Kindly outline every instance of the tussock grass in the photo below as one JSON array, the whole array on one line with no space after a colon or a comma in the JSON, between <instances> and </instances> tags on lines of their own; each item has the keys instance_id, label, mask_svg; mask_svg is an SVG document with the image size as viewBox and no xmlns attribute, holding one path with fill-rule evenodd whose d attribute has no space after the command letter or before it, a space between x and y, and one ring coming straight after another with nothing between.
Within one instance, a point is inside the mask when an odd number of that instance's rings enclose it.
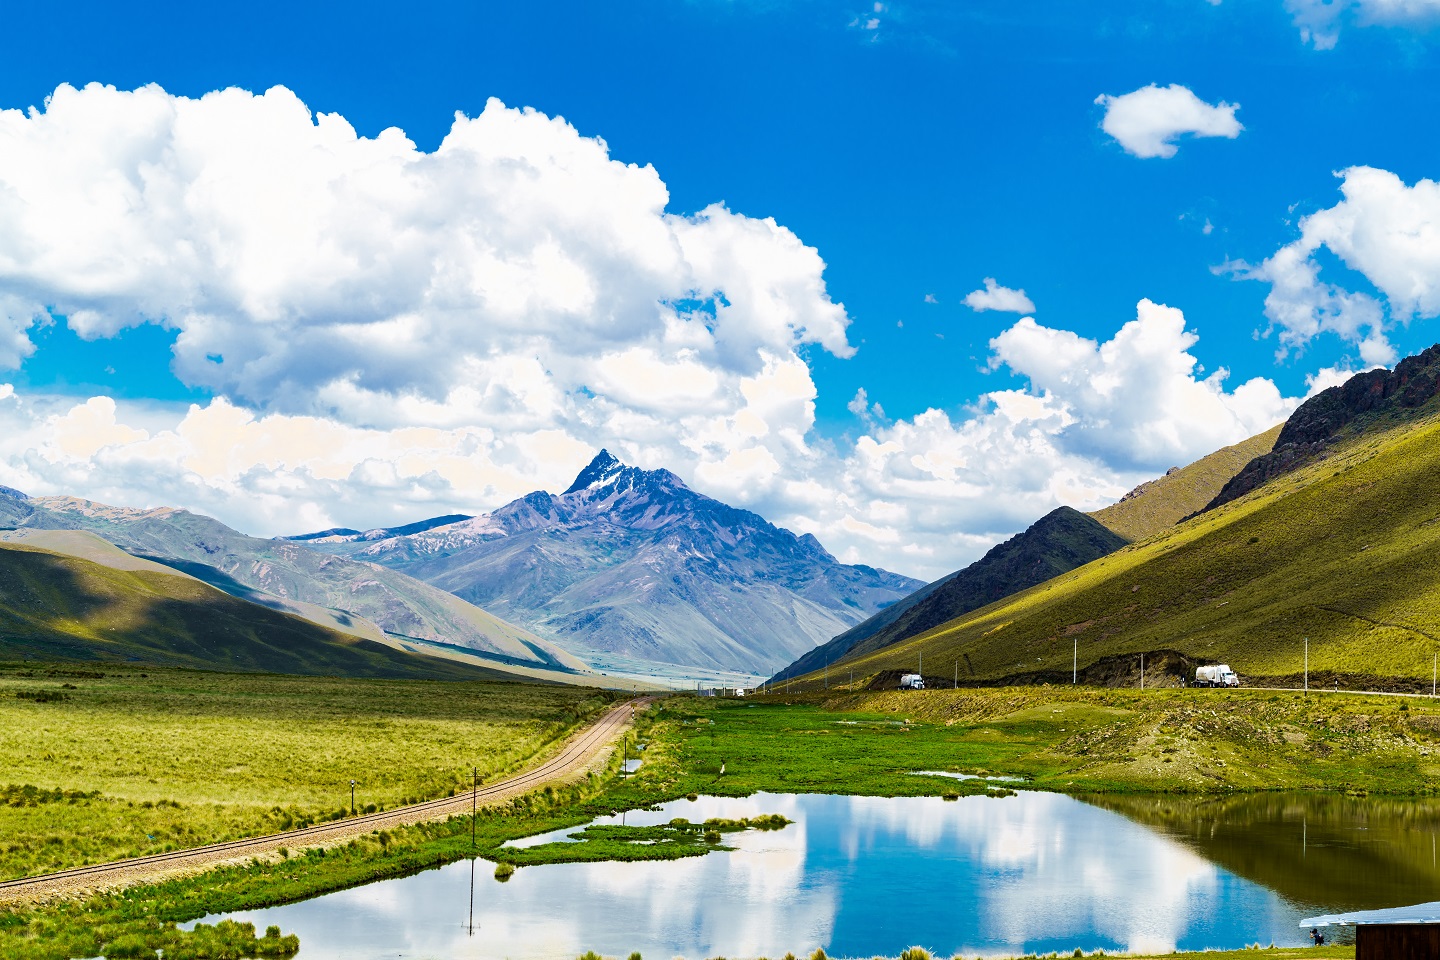
<instances>
[{"instance_id":1,"label":"tussock grass","mask_svg":"<svg viewBox=\"0 0 1440 960\"><path fill-rule=\"evenodd\" d=\"M288 829L349 814L352 777L357 809L388 807L469 790L472 765L486 778L513 768L607 704L609 695L576 688L511 684L313 678L210 673L152 668L113 668L104 675L82 678L30 664L0 665L0 771L0 874L4 879ZM58 688L62 681L76 687L63 703L17 699L13 691Z\"/></svg>"},{"instance_id":2,"label":"tussock grass","mask_svg":"<svg viewBox=\"0 0 1440 960\"><path fill-rule=\"evenodd\" d=\"M648 752L648 775L681 790L688 784L681 772L711 781L703 792L743 795L755 791L817 791L874 795L968 795L1027 787L1071 793L1211 793L1244 790L1298 789L1399 796L1436 796L1440 788L1440 701L1391 697L1167 688L1148 691L1038 687L843 693L744 702L672 700L656 715L662 722ZM1026 783L941 779L910 774L922 770L1021 776Z\"/></svg>"}]
</instances>

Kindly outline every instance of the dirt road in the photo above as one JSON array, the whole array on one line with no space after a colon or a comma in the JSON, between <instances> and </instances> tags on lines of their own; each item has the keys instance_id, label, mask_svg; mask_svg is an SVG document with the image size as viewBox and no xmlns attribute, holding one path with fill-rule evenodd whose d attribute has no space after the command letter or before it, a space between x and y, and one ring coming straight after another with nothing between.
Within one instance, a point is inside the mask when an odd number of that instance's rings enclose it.
<instances>
[{"instance_id":1,"label":"dirt road","mask_svg":"<svg viewBox=\"0 0 1440 960\"><path fill-rule=\"evenodd\" d=\"M271 855L283 847L297 851L307 847L330 846L379 830L469 813L473 806L497 804L555 782L572 779L601 764L623 731L629 726L633 713L648 706L656 698L643 696L614 706L591 725L573 734L557 753L531 769L474 791L372 814L362 815L278 834L245 839L73 869L39 876L0 882L0 901L42 901L71 896L98 889L110 889L148 882L181 873L195 873L224 863Z\"/></svg>"}]
</instances>

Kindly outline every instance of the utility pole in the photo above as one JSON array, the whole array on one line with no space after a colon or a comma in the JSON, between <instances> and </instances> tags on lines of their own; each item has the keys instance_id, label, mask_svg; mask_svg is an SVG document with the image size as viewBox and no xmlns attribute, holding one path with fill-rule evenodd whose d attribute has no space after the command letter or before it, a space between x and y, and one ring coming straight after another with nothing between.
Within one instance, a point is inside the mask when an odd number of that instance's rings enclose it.
<instances>
[{"instance_id":1,"label":"utility pole","mask_svg":"<svg viewBox=\"0 0 1440 960\"><path fill-rule=\"evenodd\" d=\"M1144 681L1145 677L1144 670L1144 655L1142 651L1140 655L1140 689L1144 690Z\"/></svg>"},{"instance_id":2,"label":"utility pole","mask_svg":"<svg viewBox=\"0 0 1440 960\"><path fill-rule=\"evenodd\" d=\"M476 824L478 791L478 767L472 765L472 851L476 846Z\"/></svg>"},{"instance_id":3,"label":"utility pole","mask_svg":"<svg viewBox=\"0 0 1440 960\"><path fill-rule=\"evenodd\" d=\"M958 660L956 660L954 668L954 676L952 684L952 689L958 689Z\"/></svg>"},{"instance_id":4,"label":"utility pole","mask_svg":"<svg viewBox=\"0 0 1440 960\"><path fill-rule=\"evenodd\" d=\"M1308 636L1304 640L1304 685L1303 692L1308 694Z\"/></svg>"},{"instance_id":5,"label":"utility pole","mask_svg":"<svg viewBox=\"0 0 1440 960\"><path fill-rule=\"evenodd\" d=\"M356 811L354 795L356 783L355 779L350 779L350 786L351 814L354 815Z\"/></svg>"},{"instance_id":6,"label":"utility pole","mask_svg":"<svg viewBox=\"0 0 1440 960\"><path fill-rule=\"evenodd\" d=\"M824 688L828 691L828 659L825 663L824 680Z\"/></svg>"},{"instance_id":7,"label":"utility pole","mask_svg":"<svg viewBox=\"0 0 1440 960\"><path fill-rule=\"evenodd\" d=\"M1072 685L1078 684L1078 636L1073 639L1072 654Z\"/></svg>"},{"instance_id":8,"label":"utility pole","mask_svg":"<svg viewBox=\"0 0 1440 960\"><path fill-rule=\"evenodd\" d=\"M923 651L919 651L919 667L918 672L923 682Z\"/></svg>"}]
</instances>

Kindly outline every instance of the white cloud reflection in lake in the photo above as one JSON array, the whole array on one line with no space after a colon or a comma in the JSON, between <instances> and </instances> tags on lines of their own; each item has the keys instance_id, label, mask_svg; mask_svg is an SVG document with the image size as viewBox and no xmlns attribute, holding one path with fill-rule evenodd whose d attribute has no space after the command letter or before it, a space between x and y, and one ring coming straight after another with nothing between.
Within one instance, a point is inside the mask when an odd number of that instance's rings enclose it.
<instances>
[{"instance_id":1,"label":"white cloud reflection in lake","mask_svg":"<svg viewBox=\"0 0 1440 960\"><path fill-rule=\"evenodd\" d=\"M474 932L469 927L471 865L466 862L278 908L234 915L262 927L274 923L302 938L301 960L405 958L564 958L570 960L588 950L621 958L636 950L651 959L804 955L821 946L834 956L894 955L915 942L947 956L959 950L970 956L1103 948L1157 950L1299 941L1296 911L1273 893L1211 864L1187 848L1114 814L1060 795L1023 792L1009 798L884 798L770 794L671 802L658 811L630 811L627 824L779 813L797 822L783 830L726 836L736 850L672 862L574 864L521 868L508 883L499 884L485 860L475 866Z\"/></svg>"}]
</instances>

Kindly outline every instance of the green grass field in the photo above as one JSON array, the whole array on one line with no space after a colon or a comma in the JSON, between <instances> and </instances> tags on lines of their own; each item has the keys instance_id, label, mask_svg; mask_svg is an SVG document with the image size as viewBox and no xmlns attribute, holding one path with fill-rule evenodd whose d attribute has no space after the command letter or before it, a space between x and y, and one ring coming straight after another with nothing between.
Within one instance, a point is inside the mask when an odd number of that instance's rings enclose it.
<instances>
[{"instance_id":1,"label":"green grass field","mask_svg":"<svg viewBox=\"0 0 1440 960\"><path fill-rule=\"evenodd\" d=\"M1434 418L1360 436L1327 459L1281 478L1238 501L905 642L831 667L831 678L853 667L857 678L869 678L884 670L915 671L922 656L929 679L980 682L1039 673L1068 679L1076 641L1081 671L1108 658L1133 657L1131 683L1138 679L1138 654L1174 650L1199 662L1229 662L1244 678L1298 680L1308 637L1311 678L1339 677L1343 686L1386 682L1428 691L1440 642L1440 473L1440 422ZM821 678L811 673L805 688L817 689Z\"/></svg>"},{"instance_id":2,"label":"green grass field","mask_svg":"<svg viewBox=\"0 0 1440 960\"><path fill-rule=\"evenodd\" d=\"M655 742L646 753L645 774L686 792L709 776L705 790L744 794L760 790L818 791L886 796L984 790L984 783L951 783L904 775L906 771L927 770L1023 776L1031 787L1073 794L1118 793L1208 794L1233 791L1295 789L1427 797L1440 793L1440 702L1427 699L1191 689L1130 690L1025 687L1015 688L849 693L746 701L679 697L657 712Z\"/></svg>"},{"instance_id":3,"label":"green grass field","mask_svg":"<svg viewBox=\"0 0 1440 960\"><path fill-rule=\"evenodd\" d=\"M0 879L288 829L348 810L352 777L357 807L391 806L469 789L472 765L487 779L513 768L607 704L610 695L583 688L495 683L308 678L88 665L0 664Z\"/></svg>"}]
</instances>

